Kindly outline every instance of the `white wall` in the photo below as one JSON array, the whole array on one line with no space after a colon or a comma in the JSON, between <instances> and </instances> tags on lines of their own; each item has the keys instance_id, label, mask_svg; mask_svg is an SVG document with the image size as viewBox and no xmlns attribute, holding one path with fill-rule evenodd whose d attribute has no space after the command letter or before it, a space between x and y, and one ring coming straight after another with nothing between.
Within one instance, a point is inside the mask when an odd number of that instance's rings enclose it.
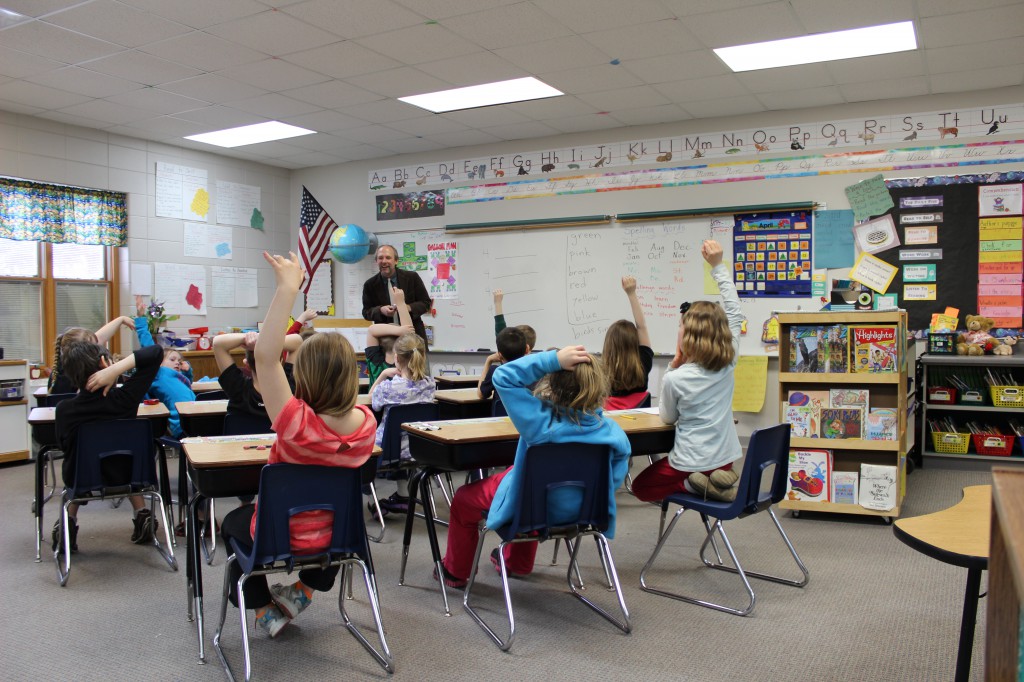
<instances>
[{"instance_id":1,"label":"white wall","mask_svg":"<svg viewBox=\"0 0 1024 682\"><path fill-rule=\"evenodd\" d=\"M191 327L208 326L212 331L234 326L254 326L263 316L274 290L274 275L261 256L263 249L279 252L294 249L291 225L297 213L290 206L288 170L216 155L0 111L0 175L35 181L121 191L128 193L128 246L120 250L122 285L120 291L121 308L112 315L134 315L134 300L128 285L129 263L164 262L258 268L258 308L209 308L206 316L190 315L170 324L170 328L182 335ZM232 261L185 257L183 253L183 221L155 217L154 207L155 163L165 162L207 169L212 206L216 204L216 180L223 180L261 187L261 209L265 219L265 232L243 227L233 227L233 257ZM122 348L132 348L130 334L124 333ZM207 297L209 301L210 283L208 270ZM211 209L209 221L214 221L215 211Z\"/></svg>"}]
</instances>

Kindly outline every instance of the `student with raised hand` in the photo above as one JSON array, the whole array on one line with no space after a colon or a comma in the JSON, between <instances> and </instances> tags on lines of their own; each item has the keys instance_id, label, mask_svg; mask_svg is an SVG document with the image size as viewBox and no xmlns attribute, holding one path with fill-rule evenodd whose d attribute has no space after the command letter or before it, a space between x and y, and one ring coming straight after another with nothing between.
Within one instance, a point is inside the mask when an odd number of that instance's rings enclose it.
<instances>
[{"instance_id":1,"label":"student with raised hand","mask_svg":"<svg viewBox=\"0 0 1024 682\"><path fill-rule=\"evenodd\" d=\"M221 334L213 338L213 348L214 356L219 372L219 384L228 397L227 413L244 414L256 417L268 417L261 392L254 352L259 336L257 332ZM298 349L302 342L301 336L296 333L289 333L284 339L284 349L290 357ZM244 366L249 370L248 375L234 361L230 351L241 346L245 351ZM293 363L285 360L282 365L290 386L294 387L293 370Z\"/></svg>"},{"instance_id":2,"label":"student with raised hand","mask_svg":"<svg viewBox=\"0 0 1024 682\"><path fill-rule=\"evenodd\" d=\"M399 324L376 323L370 326L367 331L367 344L365 350L366 365L370 384L374 385L382 372L387 369L395 366L394 344L400 338L414 331L411 315L408 306L405 301L405 294L401 289L394 287L391 294L399 319Z\"/></svg>"},{"instance_id":3,"label":"student with raised hand","mask_svg":"<svg viewBox=\"0 0 1024 682\"><path fill-rule=\"evenodd\" d=\"M454 588L464 588L470 573L478 539L478 525L484 513L488 528L498 528L509 522L519 505L520 473L526 452L531 445L572 442L608 445L610 449L611 475L609 499L610 523L604 536L614 538L616 504L614 492L624 482L631 448L626 435L615 422L604 417L602 406L608 394L608 383L600 362L587 353L583 346L568 346L559 350L529 355L501 366L494 372L494 383L520 436L514 464L500 474L459 487L452 502L446 552L443 562L444 576L434 576ZM538 543L529 542L506 545L506 565L511 575L524 576L532 571ZM552 522L571 517L570 502L556 492L548 498L552 509ZM496 548L491 555L492 565L501 571Z\"/></svg>"},{"instance_id":4,"label":"student with raised hand","mask_svg":"<svg viewBox=\"0 0 1024 682\"><path fill-rule=\"evenodd\" d=\"M636 279L630 276L622 276L621 284L630 304L634 322L622 319L613 323L606 332L602 354L602 361L609 377L611 394L603 407L611 410L636 408L648 395L648 378L653 365L654 354L642 307L636 293Z\"/></svg>"},{"instance_id":5,"label":"student with raised hand","mask_svg":"<svg viewBox=\"0 0 1024 682\"><path fill-rule=\"evenodd\" d=\"M63 367L63 350L74 342L85 341L105 346L122 326L126 327L134 331L135 327L133 318L126 316L121 316L112 320L95 332L81 327L69 327L56 337L54 348L54 364L47 382L47 392L53 394L72 393L77 390L73 384L65 375Z\"/></svg>"},{"instance_id":6,"label":"student with raised hand","mask_svg":"<svg viewBox=\"0 0 1024 682\"><path fill-rule=\"evenodd\" d=\"M659 405L660 416L665 423L676 425L675 441L669 456L652 464L636 477L632 485L633 494L642 501L658 501L673 493L684 492L722 501L735 500L737 477L732 464L743 455L732 416L734 373L739 353L739 336L743 317L731 272L723 262L722 248L715 240L704 240L702 254L722 295L722 305L708 301L693 302L682 318L680 341L676 356L683 364L664 375Z\"/></svg>"},{"instance_id":7,"label":"student with raised hand","mask_svg":"<svg viewBox=\"0 0 1024 682\"><path fill-rule=\"evenodd\" d=\"M494 314L495 332L496 337L507 327L503 312L503 289L493 289L493 295L495 315ZM535 330L529 325L523 324L516 327L522 331L525 336L526 342L530 349L536 348L537 335ZM482 373L486 374L486 370Z\"/></svg>"},{"instance_id":8,"label":"student with raised hand","mask_svg":"<svg viewBox=\"0 0 1024 682\"><path fill-rule=\"evenodd\" d=\"M182 432L176 403L194 401L195 395L191 388L192 380L192 370L179 351L171 348L164 348L160 368L150 387L148 395L159 400L169 410L168 431L176 438L181 438ZM144 305L141 296L136 296L137 316L133 322L141 347L158 346L150 333Z\"/></svg>"},{"instance_id":9,"label":"student with raised hand","mask_svg":"<svg viewBox=\"0 0 1024 682\"><path fill-rule=\"evenodd\" d=\"M269 453L268 463L286 463L357 468L367 461L373 450L375 421L369 408L356 404L358 381L355 354L349 342L341 334L315 334L302 343L295 355L294 374L295 390L293 394L280 359L284 347L288 316L305 275L295 255L273 256L265 252L264 257L274 270L277 288L255 348L255 364L266 409L277 438ZM333 585L339 568L334 567L325 569L305 569L299 572L298 581L292 585L268 587L264 576L254 576L245 583L246 606L256 609L256 623L273 638L310 603L313 590L328 591ZM296 514L291 520L291 547L296 553L311 554L324 550L330 540L332 521L330 512L315 510ZM255 506L245 505L230 512L223 521L222 534L227 544L232 539L250 548L255 527ZM241 573L236 562L231 565L231 602L237 604L236 585Z\"/></svg>"},{"instance_id":10,"label":"student with raised hand","mask_svg":"<svg viewBox=\"0 0 1024 682\"><path fill-rule=\"evenodd\" d=\"M484 399L491 398L494 393L493 376L494 371L501 365L529 354L532 350L523 331L520 327L506 327L499 332L496 339L497 347L497 352L488 356L483 367L481 377L477 386L479 396Z\"/></svg>"}]
</instances>

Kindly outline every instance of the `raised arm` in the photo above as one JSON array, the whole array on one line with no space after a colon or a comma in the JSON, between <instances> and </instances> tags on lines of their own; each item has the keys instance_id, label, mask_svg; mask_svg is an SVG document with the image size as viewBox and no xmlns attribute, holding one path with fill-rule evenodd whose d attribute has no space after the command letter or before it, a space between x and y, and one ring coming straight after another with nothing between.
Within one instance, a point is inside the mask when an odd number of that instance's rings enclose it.
<instances>
[{"instance_id":1,"label":"raised arm","mask_svg":"<svg viewBox=\"0 0 1024 682\"><path fill-rule=\"evenodd\" d=\"M223 373L225 369L233 365L234 361L230 353L233 350L244 345L246 341L248 334L242 333L229 333L219 335L214 337L212 346L215 359L219 373Z\"/></svg>"},{"instance_id":2,"label":"raised arm","mask_svg":"<svg viewBox=\"0 0 1024 682\"><path fill-rule=\"evenodd\" d=\"M126 316L121 316L112 320L99 329L95 332L97 339L100 344L106 344L113 338L121 326L125 326L129 329L134 330L135 326L133 318Z\"/></svg>"},{"instance_id":3,"label":"raised arm","mask_svg":"<svg viewBox=\"0 0 1024 682\"><path fill-rule=\"evenodd\" d=\"M526 356L500 366L494 372L493 383L511 419L522 437L529 443L538 442L549 431L553 410L550 404L535 396L529 387L549 373L561 370L572 371L575 366L583 362L590 362L590 358L583 346L568 346L558 351L550 351Z\"/></svg>"},{"instance_id":4,"label":"raised arm","mask_svg":"<svg viewBox=\"0 0 1024 682\"><path fill-rule=\"evenodd\" d=\"M499 288L493 290L494 311L495 337L507 326L504 318L503 309L503 290Z\"/></svg>"},{"instance_id":5,"label":"raised arm","mask_svg":"<svg viewBox=\"0 0 1024 682\"><path fill-rule=\"evenodd\" d=\"M705 240L702 245L702 255L711 267L711 273L718 286L723 299L722 304L728 320L730 330L734 338L734 345L738 346L742 322L744 318L735 286L730 272L723 262L723 251L721 246L716 240Z\"/></svg>"},{"instance_id":6,"label":"raised arm","mask_svg":"<svg viewBox=\"0 0 1024 682\"><path fill-rule=\"evenodd\" d=\"M280 358L284 349L285 334L289 314L305 275L295 254L290 252L287 257L264 252L264 257L274 270L277 287L264 321L264 330L259 336L255 351L256 365L261 387L261 392L268 415L273 423L292 395Z\"/></svg>"},{"instance_id":7,"label":"raised arm","mask_svg":"<svg viewBox=\"0 0 1024 682\"><path fill-rule=\"evenodd\" d=\"M636 278L629 276L623 276L621 281L622 287L626 294L629 302L636 327L638 332L639 342L641 346L651 347L651 342L648 328L646 324L645 317L640 303L636 293Z\"/></svg>"}]
</instances>

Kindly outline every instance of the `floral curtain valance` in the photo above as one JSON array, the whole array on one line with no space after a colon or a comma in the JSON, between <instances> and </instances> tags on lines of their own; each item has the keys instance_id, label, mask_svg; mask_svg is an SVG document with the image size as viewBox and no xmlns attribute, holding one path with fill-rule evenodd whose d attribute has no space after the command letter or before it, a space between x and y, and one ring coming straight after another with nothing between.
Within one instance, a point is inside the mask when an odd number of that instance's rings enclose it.
<instances>
[{"instance_id":1,"label":"floral curtain valance","mask_svg":"<svg viewBox=\"0 0 1024 682\"><path fill-rule=\"evenodd\" d=\"M126 193L48 184L0 177L0 237L14 240L113 246L125 246L127 237Z\"/></svg>"}]
</instances>

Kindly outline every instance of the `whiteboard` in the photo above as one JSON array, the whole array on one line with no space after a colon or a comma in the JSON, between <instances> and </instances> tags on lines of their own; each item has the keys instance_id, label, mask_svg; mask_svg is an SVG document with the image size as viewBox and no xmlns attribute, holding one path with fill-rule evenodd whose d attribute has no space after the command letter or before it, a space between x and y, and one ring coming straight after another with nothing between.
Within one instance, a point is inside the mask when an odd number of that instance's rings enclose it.
<instances>
[{"instance_id":1,"label":"whiteboard","mask_svg":"<svg viewBox=\"0 0 1024 682\"><path fill-rule=\"evenodd\" d=\"M434 350L461 351L495 348L492 289L500 288L505 292L503 307L507 325L530 324L537 332L539 349L578 343L599 353L607 328L618 319L633 319L621 283L621 275L634 275L655 351L661 354L673 354L679 319L679 306L683 301L720 300L716 287L707 288L704 262L699 249L704 238L718 238L731 264L731 218L696 217L646 223L617 223L579 228L554 228L463 234L434 230L411 233L378 233L379 241L401 247L412 242L425 255L427 242L443 235L446 241L456 240L458 247L459 298L434 301L435 315L423 315L424 324L434 327ZM777 310L817 310L820 306L809 299L741 298L741 307L748 320L748 333L741 338L741 354L764 354L760 339L762 324ZM353 295L376 270L370 258L354 266L342 266L347 288ZM348 316L360 316L361 309L351 310L356 300L346 301Z\"/></svg>"}]
</instances>

